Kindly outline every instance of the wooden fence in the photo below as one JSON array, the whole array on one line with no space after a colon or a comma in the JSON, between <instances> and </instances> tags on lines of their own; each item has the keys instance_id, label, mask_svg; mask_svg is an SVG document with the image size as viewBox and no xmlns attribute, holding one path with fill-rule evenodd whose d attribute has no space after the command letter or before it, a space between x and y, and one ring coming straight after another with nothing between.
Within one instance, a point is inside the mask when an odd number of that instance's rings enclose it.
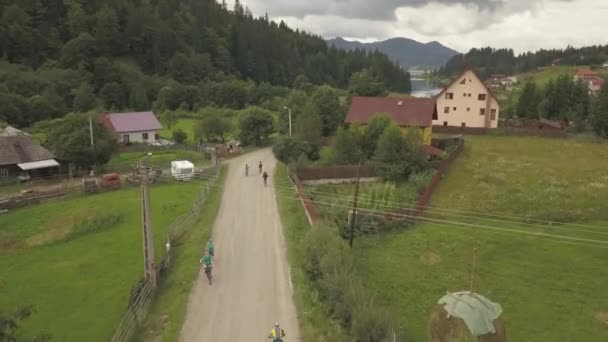
<instances>
[{"instance_id":1,"label":"wooden fence","mask_svg":"<svg viewBox=\"0 0 608 342\"><path fill-rule=\"evenodd\" d=\"M568 136L567 132L563 130L550 130L527 127L509 127L491 128L469 127L441 126L433 126L433 133L474 135L484 135L488 134L499 135L511 135L534 136L554 137L563 138Z\"/></svg>"},{"instance_id":2,"label":"wooden fence","mask_svg":"<svg viewBox=\"0 0 608 342\"><path fill-rule=\"evenodd\" d=\"M302 181L326 179L350 179L357 178L357 173L359 172L360 177L365 178L372 177L376 177L377 175L373 168L368 165L361 165L360 170L358 165L343 165L339 166L333 166L310 168L301 168L294 170L298 178Z\"/></svg>"},{"instance_id":3,"label":"wooden fence","mask_svg":"<svg viewBox=\"0 0 608 342\"><path fill-rule=\"evenodd\" d=\"M443 160L431 166L438 170L412 208L403 208L393 213L388 213L379 218L379 215L361 210L358 215L362 221L369 221L367 227L374 231L375 222L380 220L385 222L403 220L409 222L414 222L417 216L422 215L438 185L446 172L457 157L461 154L464 149L464 140L461 139L454 150ZM290 173L290 177L295 187L309 221L312 224L318 221L320 217L319 212L315 204L308 195L301 180L342 179L355 178L358 165L349 165L347 166L340 166L298 169ZM374 171L370 166L366 165L361 167L361 177L372 177L376 176Z\"/></svg>"},{"instance_id":4,"label":"wooden fence","mask_svg":"<svg viewBox=\"0 0 608 342\"><path fill-rule=\"evenodd\" d=\"M170 267L174 249L172 248L183 235L200 217L201 209L219 178L221 167L212 167L214 177L207 182L190 209L177 218L168 228L167 237L167 243L168 247L165 256L156 266L157 279L161 279ZM143 278L135 287L131 295L127 309L112 338L111 342L124 342L129 341L139 326L145 319L148 313L149 306L155 293L156 287L152 284ZM211 170L205 170L205 172L211 172Z\"/></svg>"},{"instance_id":5,"label":"wooden fence","mask_svg":"<svg viewBox=\"0 0 608 342\"><path fill-rule=\"evenodd\" d=\"M452 164L457 157L461 154L464 148L464 140L461 140L456 149L445 159L436 167L437 172L430 182L426 188L425 192L420 196L416 204L415 211L412 213L408 210L408 214L413 214L414 217L421 215L430 201L432 195L436 189L442 178L445 173Z\"/></svg>"}]
</instances>

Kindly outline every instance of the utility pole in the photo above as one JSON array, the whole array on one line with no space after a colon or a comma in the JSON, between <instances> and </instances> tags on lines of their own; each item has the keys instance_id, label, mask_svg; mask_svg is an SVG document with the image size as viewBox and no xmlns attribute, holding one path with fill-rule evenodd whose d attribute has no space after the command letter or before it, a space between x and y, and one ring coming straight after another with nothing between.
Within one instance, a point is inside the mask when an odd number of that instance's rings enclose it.
<instances>
[{"instance_id":1,"label":"utility pole","mask_svg":"<svg viewBox=\"0 0 608 342\"><path fill-rule=\"evenodd\" d=\"M284 107L288 112L289 131L289 135L291 138L292 134L292 112L291 108L285 107Z\"/></svg>"},{"instance_id":2,"label":"utility pole","mask_svg":"<svg viewBox=\"0 0 608 342\"><path fill-rule=\"evenodd\" d=\"M144 161L144 163L139 164L141 201L142 215L143 250L144 258L144 269L145 279L149 281L154 288L156 285L156 274L154 258L154 244L152 230L152 224L150 206L149 179L148 178L148 169Z\"/></svg>"},{"instance_id":3,"label":"utility pole","mask_svg":"<svg viewBox=\"0 0 608 342\"><path fill-rule=\"evenodd\" d=\"M93 128L92 121L90 113L88 117L89 121L90 139L91 146L94 146L94 141Z\"/></svg>"},{"instance_id":4,"label":"utility pole","mask_svg":"<svg viewBox=\"0 0 608 342\"><path fill-rule=\"evenodd\" d=\"M353 211L350 227L349 245L351 249L353 246L355 227L356 229L356 222L358 213L357 210L358 197L360 181L360 175L361 161L360 161L357 168L357 177L354 196L353 205Z\"/></svg>"},{"instance_id":5,"label":"utility pole","mask_svg":"<svg viewBox=\"0 0 608 342\"><path fill-rule=\"evenodd\" d=\"M473 249L472 261L471 270L471 274L469 290L471 292L475 291L474 290L474 282L476 271L477 253L478 249L477 242L475 246Z\"/></svg>"}]
</instances>

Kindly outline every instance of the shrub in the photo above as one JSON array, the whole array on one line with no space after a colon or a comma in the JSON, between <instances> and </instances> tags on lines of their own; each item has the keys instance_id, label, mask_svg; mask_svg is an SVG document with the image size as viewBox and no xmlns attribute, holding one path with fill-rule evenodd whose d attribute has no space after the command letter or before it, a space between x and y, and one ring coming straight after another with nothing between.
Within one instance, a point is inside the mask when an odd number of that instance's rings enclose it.
<instances>
[{"instance_id":1,"label":"shrub","mask_svg":"<svg viewBox=\"0 0 608 342\"><path fill-rule=\"evenodd\" d=\"M411 175L408 181L415 189L418 195L422 195L426 190L431 181L435 174L435 170L428 170Z\"/></svg>"},{"instance_id":2,"label":"shrub","mask_svg":"<svg viewBox=\"0 0 608 342\"><path fill-rule=\"evenodd\" d=\"M272 149L274 154L278 160L286 164L290 164L298 160L301 155L308 153L309 145L304 141L299 138L295 137L282 136L276 139Z\"/></svg>"},{"instance_id":3,"label":"shrub","mask_svg":"<svg viewBox=\"0 0 608 342\"><path fill-rule=\"evenodd\" d=\"M186 132L181 129L177 129L179 130L173 131L172 135L172 139L178 144L184 144L186 141L188 137Z\"/></svg>"}]
</instances>

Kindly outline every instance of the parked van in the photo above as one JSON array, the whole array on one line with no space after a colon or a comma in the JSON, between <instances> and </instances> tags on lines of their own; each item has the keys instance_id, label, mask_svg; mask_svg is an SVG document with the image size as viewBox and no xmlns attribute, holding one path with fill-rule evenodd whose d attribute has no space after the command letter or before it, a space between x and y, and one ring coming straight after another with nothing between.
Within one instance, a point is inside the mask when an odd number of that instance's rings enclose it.
<instances>
[{"instance_id":1,"label":"parked van","mask_svg":"<svg viewBox=\"0 0 608 342\"><path fill-rule=\"evenodd\" d=\"M194 166L192 162L188 161L171 161L171 173L174 178L178 180L189 181L194 177Z\"/></svg>"}]
</instances>

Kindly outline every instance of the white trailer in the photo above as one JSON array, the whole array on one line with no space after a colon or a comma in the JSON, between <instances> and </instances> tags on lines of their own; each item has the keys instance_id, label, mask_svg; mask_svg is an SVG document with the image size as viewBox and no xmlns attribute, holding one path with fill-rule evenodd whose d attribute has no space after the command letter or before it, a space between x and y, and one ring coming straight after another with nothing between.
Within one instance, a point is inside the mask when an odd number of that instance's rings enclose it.
<instances>
[{"instance_id":1,"label":"white trailer","mask_svg":"<svg viewBox=\"0 0 608 342\"><path fill-rule=\"evenodd\" d=\"M171 161L171 171L172 177L178 180L187 181L191 180L194 176L194 166L192 162L183 160L184 161Z\"/></svg>"}]
</instances>

